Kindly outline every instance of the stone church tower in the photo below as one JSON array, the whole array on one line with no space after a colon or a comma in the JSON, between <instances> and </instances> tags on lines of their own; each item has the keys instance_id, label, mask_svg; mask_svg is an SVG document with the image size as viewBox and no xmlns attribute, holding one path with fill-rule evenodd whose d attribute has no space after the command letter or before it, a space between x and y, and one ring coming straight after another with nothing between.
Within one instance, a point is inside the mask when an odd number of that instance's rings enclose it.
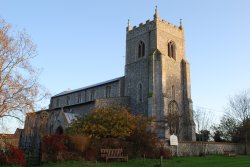
<instances>
[{"instance_id":1,"label":"stone church tower","mask_svg":"<svg viewBox=\"0 0 250 167\"><path fill-rule=\"evenodd\" d=\"M170 134L174 134L178 136L180 140L195 140L195 124L193 120L193 111L191 95L190 71L190 67L185 55L185 48L184 31L181 21L179 26L173 25L159 18L157 7L156 8L153 21L148 20L145 24L141 23L138 27L134 26L133 28L130 27L130 23L128 22L126 38L126 54L125 77L125 96L130 97L130 108L133 113L155 118L154 127L155 125L159 137L169 139Z\"/></svg>"}]
</instances>

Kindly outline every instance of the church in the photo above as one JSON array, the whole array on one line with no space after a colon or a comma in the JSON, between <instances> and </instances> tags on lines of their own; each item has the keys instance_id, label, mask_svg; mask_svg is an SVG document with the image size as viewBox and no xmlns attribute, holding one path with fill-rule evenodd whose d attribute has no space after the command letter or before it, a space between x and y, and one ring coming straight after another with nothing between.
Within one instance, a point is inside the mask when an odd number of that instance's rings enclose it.
<instances>
[{"instance_id":1,"label":"church","mask_svg":"<svg viewBox=\"0 0 250 167\"><path fill-rule=\"evenodd\" d=\"M24 130L24 137L22 143L27 146L34 142L38 142L40 133L51 134L62 134L72 121L78 116L84 117L95 108L112 105L125 106L129 108L132 114L140 114L146 117L155 117L156 132L161 139L169 139L171 134L176 134L181 141L195 141L195 124L193 118L193 109L191 95L190 66L185 56L185 48L184 29L182 23L177 26L161 19L160 18L156 7L153 19L132 27L131 26L129 20L126 29L126 52L125 75L120 77L78 89L69 91L65 91L51 97L50 102L49 109L33 113L27 114Z\"/></svg>"}]
</instances>

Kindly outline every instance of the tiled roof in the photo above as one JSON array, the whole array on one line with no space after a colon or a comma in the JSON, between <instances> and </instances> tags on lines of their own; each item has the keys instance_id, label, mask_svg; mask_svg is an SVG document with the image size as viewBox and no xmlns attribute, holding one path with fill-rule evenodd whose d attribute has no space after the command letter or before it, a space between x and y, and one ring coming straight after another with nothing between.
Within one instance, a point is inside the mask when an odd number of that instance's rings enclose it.
<instances>
[{"instance_id":1,"label":"tiled roof","mask_svg":"<svg viewBox=\"0 0 250 167\"><path fill-rule=\"evenodd\" d=\"M54 97L56 97L72 93L84 90L95 87L103 85L114 82L118 81L122 78L124 77L119 77L117 78L106 81L95 84L88 86L73 90L68 91L64 91L60 93L53 96L52 95L52 99Z\"/></svg>"},{"instance_id":2,"label":"tiled roof","mask_svg":"<svg viewBox=\"0 0 250 167\"><path fill-rule=\"evenodd\" d=\"M67 112L64 113L68 123L70 124L72 122L77 119L78 118L76 117L80 115L72 113L65 113Z\"/></svg>"}]
</instances>

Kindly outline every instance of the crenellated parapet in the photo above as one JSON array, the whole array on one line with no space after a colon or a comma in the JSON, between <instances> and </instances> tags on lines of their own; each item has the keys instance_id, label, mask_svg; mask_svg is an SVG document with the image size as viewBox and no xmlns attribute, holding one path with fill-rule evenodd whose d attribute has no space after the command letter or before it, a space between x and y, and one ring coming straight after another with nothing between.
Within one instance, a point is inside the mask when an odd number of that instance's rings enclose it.
<instances>
[{"instance_id":1,"label":"crenellated parapet","mask_svg":"<svg viewBox=\"0 0 250 167\"><path fill-rule=\"evenodd\" d=\"M162 20L157 20L157 28L158 30L166 32L179 38L184 38L184 29L182 25L182 24L179 26L172 24L166 21L161 19Z\"/></svg>"},{"instance_id":2,"label":"crenellated parapet","mask_svg":"<svg viewBox=\"0 0 250 167\"><path fill-rule=\"evenodd\" d=\"M156 29L156 25L154 21L148 20L144 23L140 23L139 26L133 26L133 28L132 29L127 27L127 40L129 40L139 35L141 35L148 32Z\"/></svg>"},{"instance_id":3,"label":"crenellated parapet","mask_svg":"<svg viewBox=\"0 0 250 167\"><path fill-rule=\"evenodd\" d=\"M149 20L148 20L144 23L140 23L139 26L133 26L133 28L131 28L130 22L128 22L127 31L127 40L129 40L139 35L141 35L145 33L147 33L158 28L161 30L166 31L172 34L173 34L178 37L181 38L183 37L184 30L181 21L179 26L172 24L162 19L161 19L157 18L159 19Z\"/></svg>"}]
</instances>

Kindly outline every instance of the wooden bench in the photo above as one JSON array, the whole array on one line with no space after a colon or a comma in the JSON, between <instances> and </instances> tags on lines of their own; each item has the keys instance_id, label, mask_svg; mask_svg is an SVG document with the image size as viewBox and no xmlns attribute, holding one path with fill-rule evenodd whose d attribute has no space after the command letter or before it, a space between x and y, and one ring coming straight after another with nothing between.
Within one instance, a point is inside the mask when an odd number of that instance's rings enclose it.
<instances>
[{"instance_id":1,"label":"wooden bench","mask_svg":"<svg viewBox=\"0 0 250 167\"><path fill-rule=\"evenodd\" d=\"M224 155L227 156L231 157L232 156L236 156L236 155L235 151L232 151L224 150Z\"/></svg>"},{"instance_id":2,"label":"wooden bench","mask_svg":"<svg viewBox=\"0 0 250 167\"><path fill-rule=\"evenodd\" d=\"M123 151L123 149L102 149L100 150L101 158L102 158L106 160L106 162L110 159L120 159L126 161L128 161L128 154L124 154Z\"/></svg>"}]
</instances>

